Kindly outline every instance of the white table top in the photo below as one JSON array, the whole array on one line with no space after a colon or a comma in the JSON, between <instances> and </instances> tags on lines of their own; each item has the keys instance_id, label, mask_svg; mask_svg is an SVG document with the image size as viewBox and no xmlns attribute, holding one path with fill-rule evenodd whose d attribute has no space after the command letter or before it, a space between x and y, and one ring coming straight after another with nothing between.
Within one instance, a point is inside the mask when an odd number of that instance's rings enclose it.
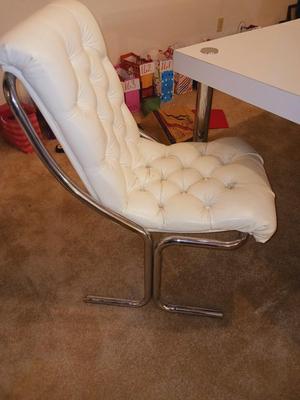
<instances>
[{"instance_id":1,"label":"white table top","mask_svg":"<svg viewBox=\"0 0 300 400\"><path fill-rule=\"evenodd\" d=\"M176 50L174 54L174 70L203 83L295 122L300 123L300 19L265 28L225 37L207 42L197 44L184 48ZM203 54L200 50L206 47L212 47L218 49L218 54Z\"/></svg>"}]
</instances>

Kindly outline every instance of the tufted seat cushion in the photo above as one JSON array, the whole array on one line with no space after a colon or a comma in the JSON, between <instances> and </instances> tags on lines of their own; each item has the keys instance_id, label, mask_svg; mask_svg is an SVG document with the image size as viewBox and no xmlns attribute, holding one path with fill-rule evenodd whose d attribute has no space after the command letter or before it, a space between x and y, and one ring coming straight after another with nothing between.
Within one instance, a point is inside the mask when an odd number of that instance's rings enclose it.
<instances>
[{"instance_id":1,"label":"tufted seat cushion","mask_svg":"<svg viewBox=\"0 0 300 400\"><path fill-rule=\"evenodd\" d=\"M167 230L182 232L206 232L230 230L237 230L254 234L257 240L264 241L266 236L273 233L275 227L274 220L274 195L269 185L263 166L261 157L248 145L243 141L237 138L224 138L208 143L183 143L167 146L153 142L149 143L142 139L139 146L145 162L133 169L134 179L128 189L128 201L125 213L132 219L152 229Z\"/></svg>"},{"instance_id":2,"label":"tufted seat cushion","mask_svg":"<svg viewBox=\"0 0 300 400\"><path fill-rule=\"evenodd\" d=\"M137 126L125 103L122 88L116 73L107 55L103 38L95 20L85 6L74 0L62 0L51 3L36 13L2 38L0 42L0 62L5 71L11 72L21 80L48 122L87 189L97 201L142 225L149 230L187 232L204 232L234 230L251 233L260 243L269 240L276 228L276 218L273 193L268 182L261 157L249 146L239 139L233 138L220 139L207 144L197 143L183 143L167 146L140 138Z\"/></svg>"}]
</instances>

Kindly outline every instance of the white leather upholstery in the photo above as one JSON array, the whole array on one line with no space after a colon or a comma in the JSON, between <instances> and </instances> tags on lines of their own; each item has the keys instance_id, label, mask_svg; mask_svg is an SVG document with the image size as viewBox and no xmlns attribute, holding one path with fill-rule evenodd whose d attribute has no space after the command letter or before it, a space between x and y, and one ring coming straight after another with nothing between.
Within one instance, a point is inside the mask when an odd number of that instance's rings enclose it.
<instances>
[{"instance_id":1,"label":"white leather upholstery","mask_svg":"<svg viewBox=\"0 0 300 400\"><path fill-rule=\"evenodd\" d=\"M91 195L101 203L152 230L184 232L204 232L234 230L251 233L260 243L270 239L276 228L276 218L273 193L268 182L261 157L248 145L236 138L220 139L207 144L197 143L184 143L167 146L140 138L137 126L124 101L122 88L116 73L107 56L103 38L95 20L85 6L75 0L61 0L48 5L3 37L0 42L0 61L4 70L14 73L24 84L33 99L44 115Z\"/></svg>"}]
</instances>

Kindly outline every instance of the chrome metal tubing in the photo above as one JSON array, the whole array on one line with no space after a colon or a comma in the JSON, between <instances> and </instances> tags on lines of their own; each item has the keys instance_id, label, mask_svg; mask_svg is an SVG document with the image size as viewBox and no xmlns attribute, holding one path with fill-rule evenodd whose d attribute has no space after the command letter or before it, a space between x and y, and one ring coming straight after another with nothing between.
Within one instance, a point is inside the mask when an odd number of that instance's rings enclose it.
<instances>
[{"instance_id":1,"label":"chrome metal tubing","mask_svg":"<svg viewBox=\"0 0 300 400\"><path fill-rule=\"evenodd\" d=\"M154 298L157 305L164 310L171 312L176 312L193 315L202 315L216 317L222 316L221 311L207 309L196 307L165 304L160 300L161 270L161 260L163 251L166 247L174 245L192 246L213 248L232 249L240 246L247 238L247 234L242 234L242 238L235 241L228 242L179 236L173 236L166 238L159 242L155 250L155 274L153 278L153 240L150 232L123 216L96 202L93 198L78 187L66 174L57 163L48 151L36 133L19 100L16 88L16 77L7 71L4 76L3 87L5 98L15 116L35 150L37 154L46 167L62 186L80 201L94 210L98 213L108 218L126 228L131 230L141 236L144 241L144 291L142 299L137 300L133 299L113 298L94 295L88 295L83 300L88 303L135 307L140 307L148 303L153 294L153 284L154 286ZM142 137L152 140L154 139L141 132Z\"/></svg>"},{"instance_id":2,"label":"chrome metal tubing","mask_svg":"<svg viewBox=\"0 0 300 400\"><path fill-rule=\"evenodd\" d=\"M21 104L16 91L16 79L13 74L6 72L4 76L3 87L5 97L15 117L23 129L28 139L34 148L37 154L46 167L50 172L59 182L66 189L74 195L78 199L99 213L106 216L129 229L144 236L149 236L149 233L141 226L135 223L123 216L97 203L91 196L80 189L65 173L60 167L45 147L43 143L36 133Z\"/></svg>"},{"instance_id":3,"label":"chrome metal tubing","mask_svg":"<svg viewBox=\"0 0 300 400\"><path fill-rule=\"evenodd\" d=\"M113 305L133 307L140 307L146 305L152 297L153 268L153 244L151 239L144 238L144 297L140 300L135 300L116 298L97 296L99 295L87 295L83 300L87 303L109 305Z\"/></svg>"},{"instance_id":4,"label":"chrome metal tubing","mask_svg":"<svg viewBox=\"0 0 300 400\"><path fill-rule=\"evenodd\" d=\"M156 142L158 142L158 140L157 140L144 131L139 127L139 131L140 137L144 138L145 139Z\"/></svg>"},{"instance_id":5,"label":"chrome metal tubing","mask_svg":"<svg viewBox=\"0 0 300 400\"><path fill-rule=\"evenodd\" d=\"M213 88L210 87L202 83L198 82L197 85L197 90L196 109L194 129L193 136L193 141L197 141L206 142L208 141L208 134L212 103L213 95Z\"/></svg>"},{"instance_id":6,"label":"chrome metal tubing","mask_svg":"<svg viewBox=\"0 0 300 400\"><path fill-rule=\"evenodd\" d=\"M80 189L66 174L60 167L45 147L43 143L36 133L22 106L17 93L16 86L16 77L11 73L7 72L4 74L3 89L6 100L16 118L39 157L51 174L57 179L60 184L74 196L86 205L90 207L98 213L131 230L143 237L144 241L144 249L145 253L144 262L144 294L142 300L117 299L95 296L86 296L85 301L92 303L97 303L110 304L122 306L126 305L136 307L142 306L150 301L152 294L152 272L153 268L152 253L152 239L151 234L142 227L123 216L97 203L91 196Z\"/></svg>"},{"instance_id":7,"label":"chrome metal tubing","mask_svg":"<svg viewBox=\"0 0 300 400\"><path fill-rule=\"evenodd\" d=\"M239 233L238 239L228 241L212 240L207 238L203 238L179 236L170 236L163 239L159 242L155 250L154 257L153 293L154 300L160 309L173 313L179 313L191 315L212 317L221 318L224 316L222 310L199 307L165 303L161 298L162 261L163 252L167 247L176 245L181 246L185 246L207 248L229 250L236 249L246 242L248 235L247 233Z\"/></svg>"}]
</instances>

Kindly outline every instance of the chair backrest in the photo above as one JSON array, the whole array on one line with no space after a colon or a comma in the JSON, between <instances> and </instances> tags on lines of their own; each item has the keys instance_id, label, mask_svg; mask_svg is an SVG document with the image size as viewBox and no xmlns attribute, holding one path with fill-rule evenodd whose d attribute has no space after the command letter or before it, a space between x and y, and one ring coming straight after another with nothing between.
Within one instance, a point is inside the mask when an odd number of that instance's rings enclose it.
<instances>
[{"instance_id":1,"label":"chair backrest","mask_svg":"<svg viewBox=\"0 0 300 400\"><path fill-rule=\"evenodd\" d=\"M107 55L105 43L96 21L87 8L76 0L61 0L49 4L2 37L0 41L0 63L4 71L11 72L21 80L32 98L46 119L87 189L95 199L117 211L122 209L126 201L126 187L133 178L132 167L140 158L138 149L139 135L137 126L125 103L122 89L118 76Z\"/></svg>"}]
</instances>

